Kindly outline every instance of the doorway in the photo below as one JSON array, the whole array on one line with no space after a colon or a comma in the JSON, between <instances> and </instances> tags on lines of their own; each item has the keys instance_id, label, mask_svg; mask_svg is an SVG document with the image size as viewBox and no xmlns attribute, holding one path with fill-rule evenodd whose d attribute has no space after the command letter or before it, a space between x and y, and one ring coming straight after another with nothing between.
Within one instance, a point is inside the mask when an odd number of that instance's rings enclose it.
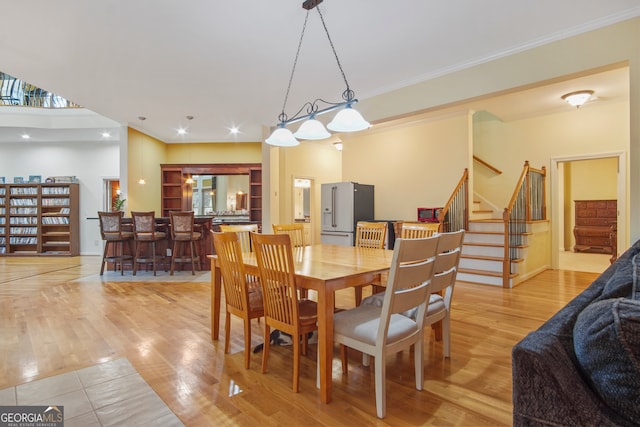
<instances>
[{"instance_id":1,"label":"doorway","mask_svg":"<svg viewBox=\"0 0 640 427\"><path fill-rule=\"evenodd\" d=\"M313 202L312 193L314 180L312 178L294 177L293 180L293 191L292 198L293 216L292 216L295 223L301 223L304 225L305 241L313 245L313 238L314 234L313 229L313 223L312 208Z\"/></svg>"},{"instance_id":2,"label":"doorway","mask_svg":"<svg viewBox=\"0 0 640 427\"><path fill-rule=\"evenodd\" d=\"M124 196L121 192L120 186L120 182L119 178L104 178L103 181L103 211L109 212L123 209L125 201Z\"/></svg>"},{"instance_id":3,"label":"doorway","mask_svg":"<svg viewBox=\"0 0 640 427\"><path fill-rule=\"evenodd\" d=\"M608 199L617 199L617 250L618 254L628 246L626 207L626 154L622 152L615 152L592 155L555 158L551 158L551 184L552 264L552 269L575 269L576 264L571 261L572 247L571 243L573 211L571 207L575 198ZM590 170L590 178L598 180L595 184L581 190L575 190L577 177L572 175L572 171L586 168ZM608 164L613 163L613 167L601 167ZM593 261L601 264L601 259Z\"/></svg>"}]
</instances>

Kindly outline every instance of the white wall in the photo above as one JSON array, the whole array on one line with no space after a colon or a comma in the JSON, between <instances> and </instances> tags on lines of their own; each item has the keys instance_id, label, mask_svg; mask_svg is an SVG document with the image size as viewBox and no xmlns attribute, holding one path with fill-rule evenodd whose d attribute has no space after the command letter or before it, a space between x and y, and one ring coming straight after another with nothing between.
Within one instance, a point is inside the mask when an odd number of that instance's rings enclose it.
<instances>
[{"instance_id":1,"label":"white wall","mask_svg":"<svg viewBox=\"0 0 640 427\"><path fill-rule=\"evenodd\" d=\"M90 217L97 218L97 210L104 210L102 180L107 177L111 178L119 176L119 153L118 142L71 142L49 143L44 144L28 142L0 144L0 176L5 176L8 182L12 182L14 176L42 175L43 180L50 176L65 176L72 175L78 178L80 185L80 254L101 254L102 246L97 219L86 219Z\"/></svg>"}]
</instances>

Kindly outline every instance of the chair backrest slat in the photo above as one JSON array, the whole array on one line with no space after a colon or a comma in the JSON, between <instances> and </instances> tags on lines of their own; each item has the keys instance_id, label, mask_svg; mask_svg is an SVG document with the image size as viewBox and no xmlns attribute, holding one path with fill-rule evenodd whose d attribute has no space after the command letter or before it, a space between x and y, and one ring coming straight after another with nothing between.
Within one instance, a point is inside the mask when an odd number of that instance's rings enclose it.
<instances>
[{"instance_id":1,"label":"chair backrest slat","mask_svg":"<svg viewBox=\"0 0 640 427\"><path fill-rule=\"evenodd\" d=\"M295 333L299 321L298 303L295 280L295 266L293 261L291 240L288 234L278 234L268 235L255 233L251 236L259 270L263 292L263 297L265 309L265 319L272 325L284 332L291 334Z\"/></svg>"},{"instance_id":2,"label":"chair backrest slat","mask_svg":"<svg viewBox=\"0 0 640 427\"><path fill-rule=\"evenodd\" d=\"M430 283L433 276L439 238L438 235L429 238L419 239L397 239L395 244L391 268L382 306L380 327L377 334L377 340L379 344L385 343L387 338L389 321L391 316L418 307L416 322L418 330L422 329L427 302L431 292Z\"/></svg>"},{"instance_id":3,"label":"chair backrest slat","mask_svg":"<svg viewBox=\"0 0 640 427\"><path fill-rule=\"evenodd\" d=\"M403 222L401 226L401 232L400 237L406 239L424 238L429 237L437 233L439 228L439 223L428 223L424 222L416 223Z\"/></svg>"},{"instance_id":4,"label":"chair backrest slat","mask_svg":"<svg viewBox=\"0 0 640 427\"><path fill-rule=\"evenodd\" d=\"M304 226L302 223L295 223L293 224L273 224L272 227L275 234L286 234L290 236L291 242L292 247L300 247L305 246L308 244L305 237Z\"/></svg>"},{"instance_id":5,"label":"chair backrest slat","mask_svg":"<svg viewBox=\"0 0 640 427\"><path fill-rule=\"evenodd\" d=\"M214 246L216 250L217 262L219 265L225 293L226 304L244 312L247 312L249 308L248 298L248 288L246 284L246 276L239 239L235 232L227 232L225 233L212 233Z\"/></svg>"},{"instance_id":6,"label":"chair backrest slat","mask_svg":"<svg viewBox=\"0 0 640 427\"><path fill-rule=\"evenodd\" d=\"M253 251L251 243L250 233L258 233L258 224L222 224L219 226L221 232L235 232L239 239L242 252L251 252Z\"/></svg>"},{"instance_id":7,"label":"chair backrest slat","mask_svg":"<svg viewBox=\"0 0 640 427\"><path fill-rule=\"evenodd\" d=\"M356 225L356 233L355 246L363 248L384 248L387 229L387 223L383 222L371 222L359 221Z\"/></svg>"}]
</instances>

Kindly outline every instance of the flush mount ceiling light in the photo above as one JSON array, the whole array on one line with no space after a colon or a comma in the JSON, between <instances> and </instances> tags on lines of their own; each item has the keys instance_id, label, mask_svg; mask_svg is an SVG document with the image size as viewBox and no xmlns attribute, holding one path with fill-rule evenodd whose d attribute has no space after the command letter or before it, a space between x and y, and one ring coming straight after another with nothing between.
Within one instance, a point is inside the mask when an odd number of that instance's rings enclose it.
<instances>
[{"instance_id":1,"label":"flush mount ceiling light","mask_svg":"<svg viewBox=\"0 0 640 427\"><path fill-rule=\"evenodd\" d=\"M264 141L269 144L276 146L295 146L299 144L298 139L317 140L325 139L331 136L322 123L316 119L316 116L343 108L327 126L331 130L337 132L352 132L367 129L371 125L351 106L358 102L352 89L351 90L341 65L321 12L318 5L324 0L305 0L301 6L307 11L284 101L282 111L278 117L277 129ZM319 99L305 103L293 117L289 118L285 112L287 102L310 11L315 8L317 10L324 29L346 87L342 95L343 102L329 102ZM294 135L286 126L306 119Z\"/></svg>"},{"instance_id":2,"label":"flush mount ceiling light","mask_svg":"<svg viewBox=\"0 0 640 427\"><path fill-rule=\"evenodd\" d=\"M565 94L561 98L569 104L578 108L587 102L593 95L594 91L590 90L580 90L582 91L577 91Z\"/></svg>"}]
</instances>

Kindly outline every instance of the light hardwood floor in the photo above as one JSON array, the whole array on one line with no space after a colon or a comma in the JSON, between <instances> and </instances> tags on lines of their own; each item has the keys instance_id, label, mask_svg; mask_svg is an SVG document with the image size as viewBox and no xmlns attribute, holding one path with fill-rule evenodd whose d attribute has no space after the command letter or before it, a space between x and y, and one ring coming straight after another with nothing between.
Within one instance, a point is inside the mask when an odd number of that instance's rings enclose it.
<instances>
[{"instance_id":1,"label":"light hardwood floor","mask_svg":"<svg viewBox=\"0 0 640 427\"><path fill-rule=\"evenodd\" d=\"M414 389L412 352L404 352L389 360L387 370L387 417L383 420L376 419L373 370L362 366L355 351L351 352L348 377L342 376L337 347L334 360L333 403L321 404L315 387L316 357L314 345L302 360L300 393L291 392L291 347L272 347L267 374L260 374L261 353L252 355L250 371L243 368L242 322L233 319L231 354L224 355L224 341L210 342L210 284L207 273L193 277L189 271L147 282L139 275L135 282L128 271L122 280L119 274L107 273L102 280L98 274L100 257L69 258L28 258L0 257L0 389L126 357L133 366L186 426L254 425L269 426L440 425L489 426L512 425L511 380L511 347L530 331L536 328L587 286L599 274L559 270L548 270L513 289L459 283L456 287L452 315L452 359L443 359L441 344L431 335L425 338L425 384L422 392ZM353 305L353 291L336 295L337 306ZM262 325L253 322L253 346L262 342Z\"/></svg>"}]
</instances>

